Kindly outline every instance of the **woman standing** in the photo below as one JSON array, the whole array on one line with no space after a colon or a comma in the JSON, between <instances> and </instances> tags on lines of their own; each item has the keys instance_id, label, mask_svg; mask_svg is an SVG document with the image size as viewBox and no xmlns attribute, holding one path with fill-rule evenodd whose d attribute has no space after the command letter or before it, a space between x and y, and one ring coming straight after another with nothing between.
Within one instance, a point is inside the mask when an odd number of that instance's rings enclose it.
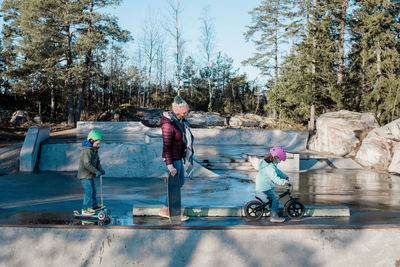
<instances>
[{"instance_id":1,"label":"woman standing","mask_svg":"<svg viewBox=\"0 0 400 267\"><path fill-rule=\"evenodd\" d=\"M172 105L172 111L163 113L163 116L160 122L161 123L163 140L163 151L162 156L167 166L168 170L172 176L178 175L181 187L185 184L185 169L187 176L191 177L193 162L193 136L190 130L189 124L185 119L189 111L189 106L180 96L176 96ZM169 217L169 213L167 207L160 210L160 216L165 217ZM182 216L182 220L187 220L187 216Z\"/></svg>"}]
</instances>

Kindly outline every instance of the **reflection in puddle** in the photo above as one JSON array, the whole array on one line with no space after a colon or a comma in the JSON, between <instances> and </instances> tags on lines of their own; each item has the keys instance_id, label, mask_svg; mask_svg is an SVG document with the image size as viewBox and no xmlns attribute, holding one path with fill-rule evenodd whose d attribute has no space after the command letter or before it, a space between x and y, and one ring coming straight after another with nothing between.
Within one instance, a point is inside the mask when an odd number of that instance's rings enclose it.
<instances>
[{"instance_id":1,"label":"reflection in puddle","mask_svg":"<svg viewBox=\"0 0 400 267\"><path fill-rule=\"evenodd\" d=\"M390 209L396 210L400 209L400 201L399 197L400 191L400 176L392 175L387 173L368 170L350 170L336 169L334 170L320 170L301 173L299 179L300 181L298 191L301 199L307 204L329 204L327 205L342 204L355 208L363 208Z\"/></svg>"}]
</instances>

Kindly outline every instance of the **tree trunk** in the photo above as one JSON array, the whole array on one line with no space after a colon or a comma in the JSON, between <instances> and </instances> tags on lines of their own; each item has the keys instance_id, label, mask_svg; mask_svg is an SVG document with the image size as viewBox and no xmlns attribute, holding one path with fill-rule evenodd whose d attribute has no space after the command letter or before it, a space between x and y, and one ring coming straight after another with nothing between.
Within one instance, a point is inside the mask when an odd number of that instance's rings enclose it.
<instances>
[{"instance_id":1,"label":"tree trunk","mask_svg":"<svg viewBox=\"0 0 400 267\"><path fill-rule=\"evenodd\" d=\"M274 76L275 74L274 85L276 91L278 84L278 22L279 24L278 18L280 10L279 9L280 4L278 0L277 2L276 15L275 21L274 40L274 63L275 61L274 70Z\"/></svg>"},{"instance_id":2,"label":"tree trunk","mask_svg":"<svg viewBox=\"0 0 400 267\"><path fill-rule=\"evenodd\" d=\"M81 114L84 100L84 96L85 92L90 85L90 75L92 63L92 49L88 49L85 56L85 68L84 79L81 86L79 94L77 107L76 116L76 121L79 121L81 117ZM87 32L90 33L92 32L92 17L94 5L94 1L92 0L91 1L91 3L89 11L90 17L88 24Z\"/></svg>"},{"instance_id":3,"label":"tree trunk","mask_svg":"<svg viewBox=\"0 0 400 267\"><path fill-rule=\"evenodd\" d=\"M343 0L342 6L342 10L340 20L340 28L339 47L339 63L337 77L337 85L341 86L343 82L343 75L344 55L344 44L345 24L347 4L347 0Z\"/></svg>"},{"instance_id":4,"label":"tree trunk","mask_svg":"<svg viewBox=\"0 0 400 267\"><path fill-rule=\"evenodd\" d=\"M53 82L50 83L51 104L50 102L51 112L51 118L52 122L55 122L56 118L56 111L55 94L55 90Z\"/></svg>"},{"instance_id":5,"label":"tree trunk","mask_svg":"<svg viewBox=\"0 0 400 267\"><path fill-rule=\"evenodd\" d=\"M233 110L232 110L234 114L236 111L236 98L234 89L233 82L231 86L231 87L233 99Z\"/></svg>"},{"instance_id":6,"label":"tree trunk","mask_svg":"<svg viewBox=\"0 0 400 267\"><path fill-rule=\"evenodd\" d=\"M65 53L66 57L66 69L67 73L66 74L65 85L67 89L67 118L67 122L69 126L74 126L75 124L74 115L74 92L72 82L72 76L71 72L72 64L72 48L71 46L72 38L70 30L70 26L69 22L66 22L65 31L66 29L66 40L67 44Z\"/></svg>"},{"instance_id":7,"label":"tree trunk","mask_svg":"<svg viewBox=\"0 0 400 267\"><path fill-rule=\"evenodd\" d=\"M377 63L377 77L379 81L379 77L380 78L382 74L381 67L381 53L380 42L378 38L376 51Z\"/></svg>"},{"instance_id":8,"label":"tree trunk","mask_svg":"<svg viewBox=\"0 0 400 267\"><path fill-rule=\"evenodd\" d=\"M311 37L313 38L312 43L313 41L313 49L314 51L312 59L312 67L311 65L312 71L312 92L315 96L316 92L315 93L316 88L315 78L316 70L316 62L315 55L316 45L316 41L315 36ZM317 23L316 18L316 9L318 4L317 0L313 0L314 16L314 24L316 24Z\"/></svg>"},{"instance_id":9,"label":"tree trunk","mask_svg":"<svg viewBox=\"0 0 400 267\"><path fill-rule=\"evenodd\" d=\"M209 97L209 103L208 108L209 112L212 112L212 94L213 96L211 85L211 80L209 77L208 81Z\"/></svg>"},{"instance_id":10,"label":"tree trunk","mask_svg":"<svg viewBox=\"0 0 400 267\"><path fill-rule=\"evenodd\" d=\"M90 77L92 56L92 52L89 48L89 50L86 55L85 62L85 68L84 79L80 87L80 89L78 97L78 102L76 110L76 121L80 121L81 117L82 109L84 100L84 96L87 89L89 88L90 84Z\"/></svg>"},{"instance_id":11,"label":"tree trunk","mask_svg":"<svg viewBox=\"0 0 400 267\"><path fill-rule=\"evenodd\" d=\"M177 70L176 68L177 84L177 92L179 96L180 94L180 60L179 62L180 54L180 38L179 29L178 14L178 10L175 14L175 20L176 26L175 24L176 30L176 64Z\"/></svg>"},{"instance_id":12,"label":"tree trunk","mask_svg":"<svg viewBox=\"0 0 400 267\"><path fill-rule=\"evenodd\" d=\"M311 104L310 110L310 114L309 131L312 132L313 132L315 128L315 105L313 101Z\"/></svg>"},{"instance_id":13,"label":"tree trunk","mask_svg":"<svg viewBox=\"0 0 400 267\"><path fill-rule=\"evenodd\" d=\"M152 65L152 61L150 61L149 64L150 64L149 68L148 79L148 93L147 102L147 106L150 106L150 102L151 86L151 81Z\"/></svg>"}]
</instances>

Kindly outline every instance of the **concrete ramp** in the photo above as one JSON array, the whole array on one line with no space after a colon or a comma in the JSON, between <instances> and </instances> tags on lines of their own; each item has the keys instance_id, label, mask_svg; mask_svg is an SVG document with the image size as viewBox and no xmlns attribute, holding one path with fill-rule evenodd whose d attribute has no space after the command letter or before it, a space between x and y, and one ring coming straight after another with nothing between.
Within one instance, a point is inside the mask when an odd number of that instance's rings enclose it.
<instances>
[{"instance_id":1,"label":"concrete ramp","mask_svg":"<svg viewBox=\"0 0 400 267\"><path fill-rule=\"evenodd\" d=\"M281 130L248 129L191 129L195 138L195 144L236 145L259 145L268 147L281 146L290 151L298 151L296 152L306 151L308 136L309 135L307 131Z\"/></svg>"},{"instance_id":2,"label":"concrete ramp","mask_svg":"<svg viewBox=\"0 0 400 267\"><path fill-rule=\"evenodd\" d=\"M167 169L162 159L162 143L158 142L147 144L138 144L127 142L103 143L99 151L102 166L106 172L106 177L125 177L129 178L146 177L167 177ZM79 162L80 152L80 143L64 143L54 144L50 143L41 145L41 150L39 164L39 170L46 171L77 171ZM194 177L217 177L218 175L195 163L194 170Z\"/></svg>"},{"instance_id":3,"label":"concrete ramp","mask_svg":"<svg viewBox=\"0 0 400 267\"><path fill-rule=\"evenodd\" d=\"M77 135L83 138L86 137L89 132L94 129L100 130L104 135L106 139L106 142L115 141L126 141L138 143L144 143L144 137L146 133L161 133L160 128L151 128L144 125L140 122L94 122L78 121L77 124Z\"/></svg>"},{"instance_id":4,"label":"concrete ramp","mask_svg":"<svg viewBox=\"0 0 400 267\"><path fill-rule=\"evenodd\" d=\"M299 152L306 151L307 142L309 134L307 131L285 130L251 129L213 129L193 128L192 131L195 138L195 145L258 145L270 147L279 145L285 148L286 150ZM116 140L123 141L128 140L132 142L139 139L142 140L146 134L157 134L161 136L161 128L151 128L144 125L140 122L84 122L82 121L77 123L77 134L82 137L86 136L89 131L93 129L97 129L103 132L107 140Z\"/></svg>"},{"instance_id":5,"label":"concrete ramp","mask_svg":"<svg viewBox=\"0 0 400 267\"><path fill-rule=\"evenodd\" d=\"M81 141L85 138L90 130L97 129L103 132L105 136L105 141L102 145L100 152L101 159L108 176L115 177L166 177L166 169L161 157L162 147L161 129L148 127L139 122L78 122L75 135L65 138L53 137L45 141L41 146L39 165L39 170L60 171L77 171ZM289 151L288 160L279 166L285 171L298 171L310 169L337 168L362 168L351 159L332 157L328 155L315 155L306 148L309 135L307 131L251 129L198 129L192 129L195 142L195 155L211 164L209 157L230 154L228 163L224 157L214 164L216 168L234 165L240 165L239 169L244 168L249 155L254 155L257 162L252 166L256 169L260 160L270 147L279 145ZM195 168L195 177L215 177L214 173L196 163Z\"/></svg>"},{"instance_id":6,"label":"concrete ramp","mask_svg":"<svg viewBox=\"0 0 400 267\"><path fill-rule=\"evenodd\" d=\"M113 177L165 177L168 173L161 156L162 148L161 128L149 128L140 122L78 122L76 136L68 140L58 139L45 141L41 146L39 165L39 170L54 171L77 171L80 149L80 143L87 135L90 130L95 129L102 131L105 136L105 141L99 151L102 165L106 172L106 176ZM196 146L204 144L215 145L229 145L233 146L248 145L270 146L280 145L289 150L304 151L306 147L308 132L298 131L265 130L259 129L193 129ZM217 175L195 162L195 177L216 177Z\"/></svg>"}]
</instances>

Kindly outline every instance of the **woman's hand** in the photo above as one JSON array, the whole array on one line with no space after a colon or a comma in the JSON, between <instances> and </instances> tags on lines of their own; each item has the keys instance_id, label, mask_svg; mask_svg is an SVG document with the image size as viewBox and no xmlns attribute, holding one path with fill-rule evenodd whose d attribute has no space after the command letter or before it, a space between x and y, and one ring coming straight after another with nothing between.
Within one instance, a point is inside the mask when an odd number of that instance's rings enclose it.
<instances>
[{"instance_id":1,"label":"woman's hand","mask_svg":"<svg viewBox=\"0 0 400 267\"><path fill-rule=\"evenodd\" d=\"M171 175L174 176L177 174L177 171L172 164L168 164L170 165L167 165L168 170L169 170Z\"/></svg>"}]
</instances>

